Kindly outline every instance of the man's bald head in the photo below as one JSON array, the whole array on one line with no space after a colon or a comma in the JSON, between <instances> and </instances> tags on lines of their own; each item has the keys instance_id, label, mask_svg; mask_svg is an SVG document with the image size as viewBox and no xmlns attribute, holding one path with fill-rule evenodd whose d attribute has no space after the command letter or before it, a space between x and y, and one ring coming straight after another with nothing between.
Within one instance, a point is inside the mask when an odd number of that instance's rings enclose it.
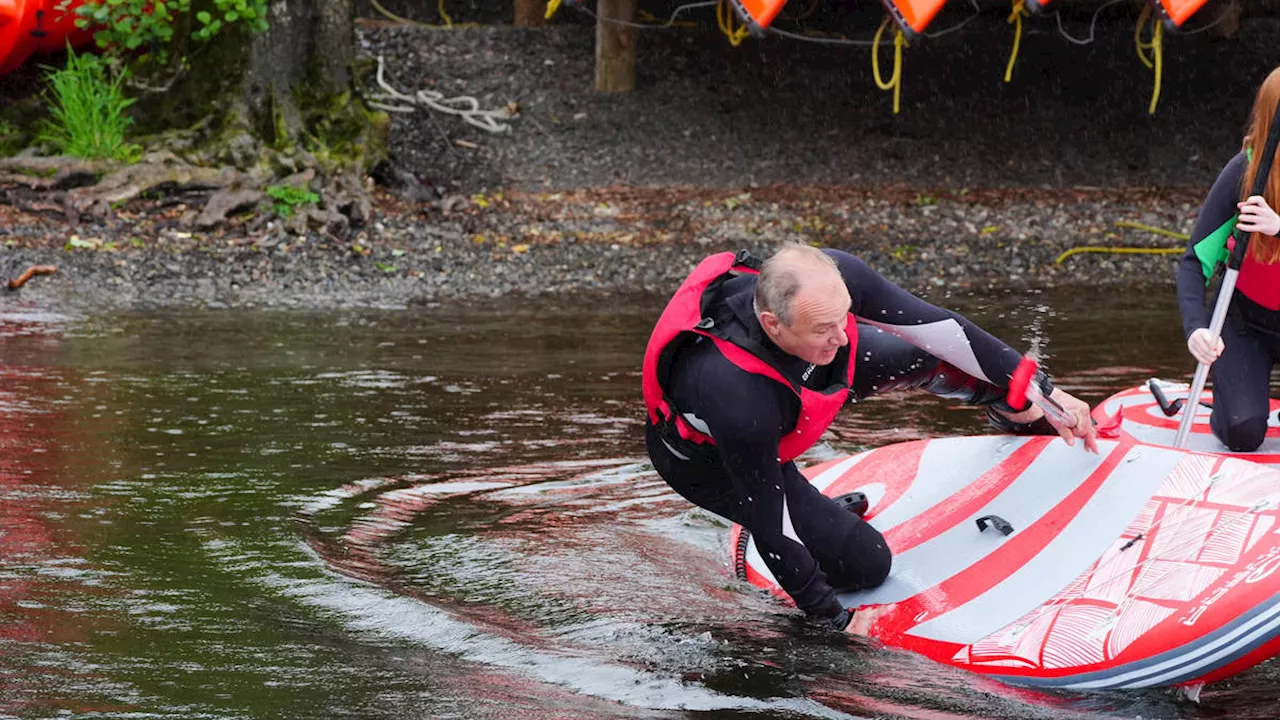
<instances>
[{"instance_id":1,"label":"man's bald head","mask_svg":"<svg viewBox=\"0 0 1280 720\"><path fill-rule=\"evenodd\" d=\"M837 264L831 256L812 246L799 243L788 243L763 262L758 278L755 293L755 304L757 313L768 310L775 314L784 325L791 325L794 320L793 303L802 288L825 289L842 282Z\"/></svg>"}]
</instances>

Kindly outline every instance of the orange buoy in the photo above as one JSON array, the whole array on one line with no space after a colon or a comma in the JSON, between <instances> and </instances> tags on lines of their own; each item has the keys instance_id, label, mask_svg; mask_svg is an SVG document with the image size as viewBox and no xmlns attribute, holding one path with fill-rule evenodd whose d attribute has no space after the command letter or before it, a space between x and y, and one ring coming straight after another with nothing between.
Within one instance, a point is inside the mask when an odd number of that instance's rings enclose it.
<instances>
[{"instance_id":1,"label":"orange buoy","mask_svg":"<svg viewBox=\"0 0 1280 720\"><path fill-rule=\"evenodd\" d=\"M772 22L788 0L732 0L734 4L746 23L754 30L767 28Z\"/></svg>"},{"instance_id":2,"label":"orange buoy","mask_svg":"<svg viewBox=\"0 0 1280 720\"><path fill-rule=\"evenodd\" d=\"M1159 0L1152 3L1156 8L1156 10L1175 26L1179 27L1205 4L1207 0Z\"/></svg>"},{"instance_id":3,"label":"orange buoy","mask_svg":"<svg viewBox=\"0 0 1280 720\"><path fill-rule=\"evenodd\" d=\"M914 41L925 29L944 5L947 0L882 0L883 4L905 36L908 41Z\"/></svg>"}]
</instances>

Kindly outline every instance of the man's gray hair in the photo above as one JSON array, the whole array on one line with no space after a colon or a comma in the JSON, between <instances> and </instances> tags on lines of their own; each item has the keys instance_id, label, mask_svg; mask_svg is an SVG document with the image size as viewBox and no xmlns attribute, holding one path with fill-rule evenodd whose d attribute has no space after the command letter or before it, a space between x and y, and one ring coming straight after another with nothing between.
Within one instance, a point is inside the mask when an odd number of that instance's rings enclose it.
<instances>
[{"instance_id":1,"label":"man's gray hair","mask_svg":"<svg viewBox=\"0 0 1280 720\"><path fill-rule=\"evenodd\" d=\"M773 312L785 326L790 326L792 321L792 303L806 276L812 276L813 269L825 265L838 271L838 266L834 258L818 249L803 243L789 242L764 261L758 276L754 297L755 310L757 314L767 310Z\"/></svg>"}]
</instances>

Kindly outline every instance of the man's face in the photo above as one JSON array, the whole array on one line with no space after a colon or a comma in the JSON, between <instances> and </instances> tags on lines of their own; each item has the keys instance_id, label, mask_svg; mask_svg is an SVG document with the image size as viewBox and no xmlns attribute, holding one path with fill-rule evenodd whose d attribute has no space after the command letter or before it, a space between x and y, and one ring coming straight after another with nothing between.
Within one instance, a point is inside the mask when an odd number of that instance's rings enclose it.
<instances>
[{"instance_id":1,"label":"man's face","mask_svg":"<svg viewBox=\"0 0 1280 720\"><path fill-rule=\"evenodd\" d=\"M846 327L851 306L851 300L844 283L837 278L836 282L822 281L801 289L793 300L791 325L784 325L772 312L766 311L761 314L761 321L770 337L783 351L819 366L824 366L832 362L840 348L849 343Z\"/></svg>"}]
</instances>

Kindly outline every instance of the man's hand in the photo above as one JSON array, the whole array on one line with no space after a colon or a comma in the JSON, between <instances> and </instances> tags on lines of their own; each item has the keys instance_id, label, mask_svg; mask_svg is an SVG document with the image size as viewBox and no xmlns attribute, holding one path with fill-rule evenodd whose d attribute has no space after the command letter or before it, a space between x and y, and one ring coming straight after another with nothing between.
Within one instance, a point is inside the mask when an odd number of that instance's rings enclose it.
<instances>
[{"instance_id":1,"label":"man's hand","mask_svg":"<svg viewBox=\"0 0 1280 720\"><path fill-rule=\"evenodd\" d=\"M1215 335L1207 328L1199 328L1188 337L1187 344L1188 349L1198 362L1209 366L1220 356L1224 349L1224 343L1221 337Z\"/></svg>"},{"instance_id":2,"label":"man's hand","mask_svg":"<svg viewBox=\"0 0 1280 720\"><path fill-rule=\"evenodd\" d=\"M1051 416L1046 416L1043 410L1037 405L1033 404L1029 409L1019 413L1004 415L1012 421L1021 424L1029 424L1044 417L1049 423L1070 446L1074 446L1077 437L1083 438L1087 450L1098 454L1096 430L1091 418L1089 405L1058 388L1054 388L1049 397L1060 405L1065 411L1067 416L1074 419L1074 424L1070 426L1061 424Z\"/></svg>"}]
</instances>

